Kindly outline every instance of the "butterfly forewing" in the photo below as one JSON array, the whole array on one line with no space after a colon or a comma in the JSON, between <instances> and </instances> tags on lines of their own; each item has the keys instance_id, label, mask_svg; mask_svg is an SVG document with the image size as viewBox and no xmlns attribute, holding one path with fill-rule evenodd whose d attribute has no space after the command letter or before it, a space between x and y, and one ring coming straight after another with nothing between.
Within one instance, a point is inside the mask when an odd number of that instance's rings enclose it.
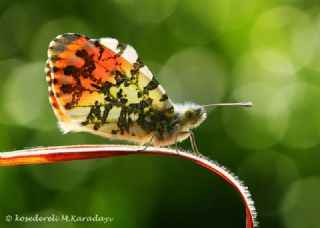
<instances>
[{"instance_id":1,"label":"butterfly forewing","mask_svg":"<svg viewBox=\"0 0 320 228\"><path fill-rule=\"evenodd\" d=\"M54 39L49 45L47 67L46 65L47 79L49 83L50 99L56 114L60 122L61 127L65 132L72 131L88 131L92 133L111 138L125 139L144 143L143 138L151 135L153 130L147 127L145 122L148 118L150 111L158 110L169 116L173 113L173 105L163 89L148 69L138 57L137 53L131 46L125 45L112 38L105 38L96 40L77 34L63 34Z\"/></svg>"}]
</instances>

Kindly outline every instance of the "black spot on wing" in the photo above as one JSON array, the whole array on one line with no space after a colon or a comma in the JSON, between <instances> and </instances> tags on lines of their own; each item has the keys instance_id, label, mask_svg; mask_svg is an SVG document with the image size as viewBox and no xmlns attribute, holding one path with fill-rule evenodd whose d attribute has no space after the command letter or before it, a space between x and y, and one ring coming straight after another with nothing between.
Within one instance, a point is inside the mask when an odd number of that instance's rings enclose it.
<instances>
[{"instance_id":1,"label":"black spot on wing","mask_svg":"<svg viewBox=\"0 0 320 228\"><path fill-rule=\"evenodd\" d=\"M126 44L119 42L118 43L117 48L119 51L117 54L117 56L121 56L124 52L127 46Z\"/></svg>"},{"instance_id":2,"label":"black spot on wing","mask_svg":"<svg viewBox=\"0 0 320 228\"><path fill-rule=\"evenodd\" d=\"M137 58L136 62L134 64L134 68L139 68L139 69L143 67L144 66L145 66L143 62L142 62L140 58Z\"/></svg>"},{"instance_id":3,"label":"black spot on wing","mask_svg":"<svg viewBox=\"0 0 320 228\"><path fill-rule=\"evenodd\" d=\"M81 58L85 61L84 65L81 68L81 73L84 78L89 78L95 81L95 79L92 73L95 70L96 66L94 60L94 54L90 55L89 55L85 49L81 49L83 50L78 50L75 55Z\"/></svg>"},{"instance_id":4,"label":"black spot on wing","mask_svg":"<svg viewBox=\"0 0 320 228\"><path fill-rule=\"evenodd\" d=\"M117 98L122 98L123 96L122 92L124 91L121 89L120 89L117 94Z\"/></svg>"},{"instance_id":5,"label":"black spot on wing","mask_svg":"<svg viewBox=\"0 0 320 228\"><path fill-rule=\"evenodd\" d=\"M79 69L78 67L77 69L77 67L73 65L70 65L64 68L64 75L73 75L75 77L79 77L80 72Z\"/></svg>"},{"instance_id":6,"label":"black spot on wing","mask_svg":"<svg viewBox=\"0 0 320 228\"><path fill-rule=\"evenodd\" d=\"M56 85L58 83L58 79L54 78L55 79L50 79L48 82L50 86L52 85Z\"/></svg>"},{"instance_id":7,"label":"black spot on wing","mask_svg":"<svg viewBox=\"0 0 320 228\"><path fill-rule=\"evenodd\" d=\"M50 59L52 63L54 63L59 60L61 60L61 58L56 55L52 55L51 57L50 55Z\"/></svg>"},{"instance_id":8,"label":"black spot on wing","mask_svg":"<svg viewBox=\"0 0 320 228\"><path fill-rule=\"evenodd\" d=\"M133 63L134 68L130 70L130 72L132 76L136 75L143 66L145 66L144 63L139 59L141 58L136 58L138 59L134 62L136 63Z\"/></svg>"},{"instance_id":9,"label":"black spot on wing","mask_svg":"<svg viewBox=\"0 0 320 228\"><path fill-rule=\"evenodd\" d=\"M121 98L120 101L121 104L124 105L128 102L128 99L124 98Z\"/></svg>"},{"instance_id":10,"label":"black spot on wing","mask_svg":"<svg viewBox=\"0 0 320 228\"><path fill-rule=\"evenodd\" d=\"M105 124L108 117L109 113L112 108L112 105L110 104L108 104L104 106L104 110L103 114L101 118L102 124Z\"/></svg>"},{"instance_id":11,"label":"black spot on wing","mask_svg":"<svg viewBox=\"0 0 320 228\"><path fill-rule=\"evenodd\" d=\"M168 100L168 95L167 94L163 94L159 101L164 101Z\"/></svg>"},{"instance_id":12,"label":"black spot on wing","mask_svg":"<svg viewBox=\"0 0 320 228\"><path fill-rule=\"evenodd\" d=\"M70 84L63 84L62 86L61 84L61 89L63 93L69 94L72 93L73 89L73 86Z\"/></svg>"},{"instance_id":13,"label":"black spot on wing","mask_svg":"<svg viewBox=\"0 0 320 228\"><path fill-rule=\"evenodd\" d=\"M99 41L100 40L95 40L94 44L99 50L99 55L98 60L100 60L105 49L104 48L102 45Z\"/></svg>"},{"instance_id":14,"label":"black spot on wing","mask_svg":"<svg viewBox=\"0 0 320 228\"><path fill-rule=\"evenodd\" d=\"M52 72L55 73L59 71L61 69L55 66L53 67L52 68Z\"/></svg>"},{"instance_id":15,"label":"black spot on wing","mask_svg":"<svg viewBox=\"0 0 320 228\"><path fill-rule=\"evenodd\" d=\"M144 87L143 92L144 94L148 94L148 92L157 88L159 84L159 83L155 78L154 76L151 81Z\"/></svg>"},{"instance_id":16,"label":"black spot on wing","mask_svg":"<svg viewBox=\"0 0 320 228\"><path fill-rule=\"evenodd\" d=\"M95 131L99 130L100 127L105 124L108 117L109 113L112 108L112 105L108 104L100 104L97 100L93 106L91 106L89 114L87 116L85 121L81 123L83 127L89 124L93 124L93 128ZM103 107L105 109L102 111Z\"/></svg>"},{"instance_id":17,"label":"black spot on wing","mask_svg":"<svg viewBox=\"0 0 320 228\"><path fill-rule=\"evenodd\" d=\"M125 132L129 133L129 130L130 124L127 120L126 116L127 116L128 111L127 107L122 107L122 108L119 115L117 123L117 125L120 130L120 134L123 135L124 135Z\"/></svg>"},{"instance_id":18,"label":"black spot on wing","mask_svg":"<svg viewBox=\"0 0 320 228\"><path fill-rule=\"evenodd\" d=\"M107 81L105 82L101 85L102 86L95 84L91 84L92 87L96 89L99 93L102 93L108 96L110 95L110 89L113 85L114 86L111 82Z\"/></svg>"}]
</instances>

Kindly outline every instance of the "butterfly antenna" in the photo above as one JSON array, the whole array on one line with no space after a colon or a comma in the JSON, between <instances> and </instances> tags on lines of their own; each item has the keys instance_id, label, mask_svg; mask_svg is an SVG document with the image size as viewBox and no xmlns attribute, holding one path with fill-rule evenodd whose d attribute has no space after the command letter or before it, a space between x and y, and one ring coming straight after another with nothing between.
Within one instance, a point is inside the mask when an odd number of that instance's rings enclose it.
<instances>
[{"instance_id":1,"label":"butterfly antenna","mask_svg":"<svg viewBox=\"0 0 320 228\"><path fill-rule=\"evenodd\" d=\"M207 107L218 106L237 106L248 107L252 107L253 103L252 105L252 102L240 102L236 103L215 103L204 105L201 106L205 108Z\"/></svg>"}]
</instances>

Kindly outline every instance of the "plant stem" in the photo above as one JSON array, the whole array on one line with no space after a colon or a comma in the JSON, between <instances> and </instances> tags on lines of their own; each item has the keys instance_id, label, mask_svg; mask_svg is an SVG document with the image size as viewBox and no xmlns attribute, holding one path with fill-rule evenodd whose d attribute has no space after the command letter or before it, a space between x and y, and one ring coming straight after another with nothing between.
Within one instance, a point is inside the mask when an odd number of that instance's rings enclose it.
<instances>
[{"instance_id":1,"label":"plant stem","mask_svg":"<svg viewBox=\"0 0 320 228\"><path fill-rule=\"evenodd\" d=\"M246 211L246 228L252 228L257 227L255 208L249 192L239 179L237 178L223 167L214 162L211 161L204 157L189 153L172 149L155 147L149 147L143 151L144 147L139 146L119 145L76 145L74 146L44 147L8 152L0 153L0 166L24 165L29 164L34 164L65 161L76 160L90 159L110 157L118 156L143 154L146 155L152 155L173 156L183 158L194 162L214 172L232 185L239 193L245 205Z\"/></svg>"}]
</instances>

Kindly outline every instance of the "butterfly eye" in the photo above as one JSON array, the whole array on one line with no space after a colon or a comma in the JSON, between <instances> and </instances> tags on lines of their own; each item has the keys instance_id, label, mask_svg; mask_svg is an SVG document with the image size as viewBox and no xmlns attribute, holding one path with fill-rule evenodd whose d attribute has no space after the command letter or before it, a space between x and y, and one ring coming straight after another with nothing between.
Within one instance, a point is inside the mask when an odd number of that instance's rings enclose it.
<instances>
[{"instance_id":1,"label":"butterfly eye","mask_svg":"<svg viewBox=\"0 0 320 228\"><path fill-rule=\"evenodd\" d=\"M187 120L192 120L194 116L194 113L191 111L186 111L185 116Z\"/></svg>"}]
</instances>

